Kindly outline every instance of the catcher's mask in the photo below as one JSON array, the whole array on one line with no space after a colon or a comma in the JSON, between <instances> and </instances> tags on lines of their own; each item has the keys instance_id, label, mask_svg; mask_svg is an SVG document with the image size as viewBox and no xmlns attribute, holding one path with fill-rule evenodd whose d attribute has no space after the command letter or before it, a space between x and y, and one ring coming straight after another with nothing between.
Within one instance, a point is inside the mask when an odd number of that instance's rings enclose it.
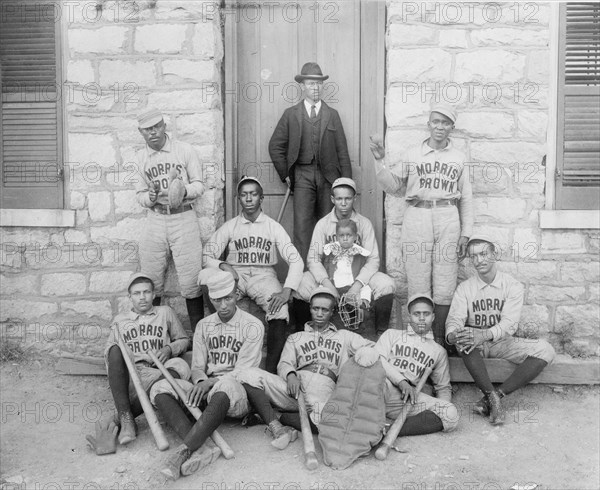
<instances>
[{"instance_id":1,"label":"catcher's mask","mask_svg":"<svg viewBox=\"0 0 600 490\"><path fill-rule=\"evenodd\" d=\"M350 295L346 294L341 295L338 305L340 316L345 327L349 330L357 330L364 317L364 312L361 306L361 298L357 295Z\"/></svg>"}]
</instances>

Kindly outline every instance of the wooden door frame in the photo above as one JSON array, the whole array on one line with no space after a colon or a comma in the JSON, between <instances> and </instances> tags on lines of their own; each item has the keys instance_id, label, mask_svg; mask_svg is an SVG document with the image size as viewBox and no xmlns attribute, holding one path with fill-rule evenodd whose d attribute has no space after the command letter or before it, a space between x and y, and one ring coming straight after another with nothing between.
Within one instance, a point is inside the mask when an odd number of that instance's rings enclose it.
<instances>
[{"instance_id":1,"label":"wooden door frame","mask_svg":"<svg viewBox=\"0 0 600 490\"><path fill-rule=\"evenodd\" d=\"M358 157L362 168L361 212L373 222L383 264L385 264L385 222L383 192L377 184L372 156L368 146L368 136L373 133L384 134L385 128L385 45L386 11L385 2L374 0L360 0L361 16L361 32L373 33L368 42L361 41L360 64L361 68L360 79L361 92L360 97L360 132L361 138ZM237 175L236 156L238 151L234 128L237 124L237 115L236 94L227 88L234 87L237 79L237 59L236 48L238 40L235 15L225 15L224 41L225 49L223 86L225 123L225 170L224 174L225 186L225 219L232 219L235 207ZM230 10L235 8L236 0L226 0L225 8Z\"/></svg>"}]
</instances>

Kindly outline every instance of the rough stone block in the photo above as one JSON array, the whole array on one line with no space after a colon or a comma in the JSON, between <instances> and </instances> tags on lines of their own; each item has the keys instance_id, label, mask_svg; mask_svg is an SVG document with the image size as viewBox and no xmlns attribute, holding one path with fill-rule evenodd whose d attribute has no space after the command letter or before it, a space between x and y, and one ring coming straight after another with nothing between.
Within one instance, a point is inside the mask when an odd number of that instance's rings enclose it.
<instances>
[{"instance_id":1,"label":"rough stone block","mask_svg":"<svg viewBox=\"0 0 600 490\"><path fill-rule=\"evenodd\" d=\"M154 86L156 82L156 71L154 62L148 61L139 61L111 60L104 60L100 62L99 72L100 76L100 85L108 87L116 83L122 86L128 83L136 84L143 87ZM161 37L157 37L157 40L162 41ZM109 96L114 99L114 93ZM153 28L156 26L147 26Z\"/></svg>"},{"instance_id":2,"label":"rough stone block","mask_svg":"<svg viewBox=\"0 0 600 490\"><path fill-rule=\"evenodd\" d=\"M215 111L208 112L177 117L177 122L178 134L181 136L193 135L195 144L207 144L222 140L223 117L222 113Z\"/></svg>"},{"instance_id":3,"label":"rough stone block","mask_svg":"<svg viewBox=\"0 0 600 490\"><path fill-rule=\"evenodd\" d=\"M514 120L511 114L492 112L477 111L479 112L462 113L459 120L461 130L473 137L486 137L493 138L508 137L512 135L514 130Z\"/></svg>"},{"instance_id":4,"label":"rough stone block","mask_svg":"<svg viewBox=\"0 0 600 490\"><path fill-rule=\"evenodd\" d=\"M388 76L390 82L414 82L418 83L436 81L447 81L450 77L450 72L452 64L452 55L444 50L435 48L427 49L390 50L388 53Z\"/></svg>"},{"instance_id":5,"label":"rough stone block","mask_svg":"<svg viewBox=\"0 0 600 490\"><path fill-rule=\"evenodd\" d=\"M80 244L84 244L89 242L87 235L84 231L70 229L65 231L65 242L79 245Z\"/></svg>"},{"instance_id":6,"label":"rough stone block","mask_svg":"<svg viewBox=\"0 0 600 490\"><path fill-rule=\"evenodd\" d=\"M154 24L150 25L138 26L135 33L135 41L134 48L136 52L171 53L180 53L185 40L188 24Z\"/></svg>"},{"instance_id":7,"label":"rough stone block","mask_svg":"<svg viewBox=\"0 0 600 490\"><path fill-rule=\"evenodd\" d=\"M142 212L143 208L139 204L136 199L136 192L133 190L127 190L123 191L118 191L114 192L115 212L117 214L136 214Z\"/></svg>"},{"instance_id":8,"label":"rough stone block","mask_svg":"<svg viewBox=\"0 0 600 490\"><path fill-rule=\"evenodd\" d=\"M388 127L418 125L422 125L426 123L429 115L430 103L424 95L419 85L415 83L403 83L391 86L387 93L386 102L386 116Z\"/></svg>"},{"instance_id":9,"label":"rough stone block","mask_svg":"<svg viewBox=\"0 0 600 490\"><path fill-rule=\"evenodd\" d=\"M573 232L566 232L550 230L542 230L542 239L541 243L542 247L542 252L556 254L580 254L586 252L584 238L581 233Z\"/></svg>"},{"instance_id":10,"label":"rough stone block","mask_svg":"<svg viewBox=\"0 0 600 490\"><path fill-rule=\"evenodd\" d=\"M438 45L443 47L452 48L467 48L467 32L469 31L458 29L452 29L450 30L446 30L440 31Z\"/></svg>"},{"instance_id":11,"label":"rough stone block","mask_svg":"<svg viewBox=\"0 0 600 490\"><path fill-rule=\"evenodd\" d=\"M72 191L70 194L70 205L71 209L83 209L85 206L85 195L81 193L76 191Z\"/></svg>"},{"instance_id":12,"label":"rough stone block","mask_svg":"<svg viewBox=\"0 0 600 490\"><path fill-rule=\"evenodd\" d=\"M0 301L0 321L17 320L25 320L30 321L44 316L56 314L58 310L56 303L52 302L33 301L29 299L25 300L1 298Z\"/></svg>"},{"instance_id":13,"label":"rough stone block","mask_svg":"<svg viewBox=\"0 0 600 490\"><path fill-rule=\"evenodd\" d=\"M165 83L172 84L178 84L184 82L210 82L218 78L213 61L168 60L164 60L162 64L163 79Z\"/></svg>"},{"instance_id":14,"label":"rough stone block","mask_svg":"<svg viewBox=\"0 0 600 490\"><path fill-rule=\"evenodd\" d=\"M570 302L581 301L585 295L585 288L581 286L560 286L538 285L531 285L529 289L528 304L563 302Z\"/></svg>"},{"instance_id":15,"label":"rough stone block","mask_svg":"<svg viewBox=\"0 0 600 490\"><path fill-rule=\"evenodd\" d=\"M192 44L193 53L195 56L199 56L205 59L216 58L219 53L220 49L217 47L220 42L217 38L214 25L212 22L199 22L194 27L194 32Z\"/></svg>"},{"instance_id":16,"label":"rough stone block","mask_svg":"<svg viewBox=\"0 0 600 490\"><path fill-rule=\"evenodd\" d=\"M51 274L46 274L42 276L41 287L41 294L44 296L69 296L85 294L86 286L85 276L83 274L73 273L55 273Z\"/></svg>"},{"instance_id":17,"label":"rough stone block","mask_svg":"<svg viewBox=\"0 0 600 490\"><path fill-rule=\"evenodd\" d=\"M421 25L399 24L391 24L388 29L388 49L392 49L408 45L413 46L421 46L431 44L435 44L435 39L436 31L429 27Z\"/></svg>"},{"instance_id":18,"label":"rough stone block","mask_svg":"<svg viewBox=\"0 0 600 490\"><path fill-rule=\"evenodd\" d=\"M514 173L516 168L516 164L520 165L531 162L540 164L544 155L547 150L544 144L530 143L519 141L509 142L473 141L471 144L471 159L475 161L488 162L494 162L508 166Z\"/></svg>"},{"instance_id":19,"label":"rough stone block","mask_svg":"<svg viewBox=\"0 0 600 490\"><path fill-rule=\"evenodd\" d=\"M456 63L454 80L459 83L469 83L474 82L499 84L504 82L511 83L521 80L524 76L526 55L500 50L480 50L475 52L459 53L456 56Z\"/></svg>"},{"instance_id":20,"label":"rough stone block","mask_svg":"<svg viewBox=\"0 0 600 490\"><path fill-rule=\"evenodd\" d=\"M575 337L584 337L593 336L598 337L600 330L600 306L597 304L585 304L587 305L557 306L555 317L555 326L554 331L559 332L572 329L572 335Z\"/></svg>"},{"instance_id":21,"label":"rough stone block","mask_svg":"<svg viewBox=\"0 0 600 490\"><path fill-rule=\"evenodd\" d=\"M97 174L102 172L104 168L110 167L115 165L117 161L117 157L113 143L113 137L109 134L73 133L69 133L69 161L68 165L75 171L80 170L89 178L96 178Z\"/></svg>"},{"instance_id":22,"label":"rough stone block","mask_svg":"<svg viewBox=\"0 0 600 490\"><path fill-rule=\"evenodd\" d=\"M37 294L38 277L36 275L12 274L0 274L0 294L3 295L24 294L32 296Z\"/></svg>"},{"instance_id":23,"label":"rough stone block","mask_svg":"<svg viewBox=\"0 0 600 490\"><path fill-rule=\"evenodd\" d=\"M99 192L92 192L88 194L88 208L92 221L105 221L109 217L111 210L110 192L106 191Z\"/></svg>"},{"instance_id":24,"label":"rough stone block","mask_svg":"<svg viewBox=\"0 0 600 490\"><path fill-rule=\"evenodd\" d=\"M565 262L560 265L561 277L562 282L568 284L576 283L595 282L600 281L600 262Z\"/></svg>"},{"instance_id":25,"label":"rough stone block","mask_svg":"<svg viewBox=\"0 0 600 490\"><path fill-rule=\"evenodd\" d=\"M527 80L532 83L539 84L548 84L549 82L550 71L551 61L550 63L551 54L549 50L540 50L538 51L530 51L527 73Z\"/></svg>"},{"instance_id":26,"label":"rough stone block","mask_svg":"<svg viewBox=\"0 0 600 490\"><path fill-rule=\"evenodd\" d=\"M171 0L158 0L154 11L154 15L157 20L188 20L212 18L219 13L219 7L217 3L211 1L193 0L186 0L174 2Z\"/></svg>"},{"instance_id":27,"label":"rough stone block","mask_svg":"<svg viewBox=\"0 0 600 490\"><path fill-rule=\"evenodd\" d=\"M97 29L68 29L69 48L72 55L79 53L112 54L121 53L125 53L125 45L128 28L123 26L104 26Z\"/></svg>"},{"instance_id":28,"label":"rough stone block","mask_svg":"<svg viewBox=\"0 0 600 490\"><path fill-rule=\"evenodd\" d=\"M142 218L126 218L117 221L116 225L111 226L93 227L90 230L92 241L102 243L113 241L126 241L138 243L143 235L145 220Z\"/></svg>"},{"instance_id":29,"label":"rough stone block","mask_svg":"<svg viewBox=\"0 0 600 490\"><path fill-rule=\"evenodd\" d=\"M203 89L182 90L165 92L154 92L148 95L148 104L163 110L188 111L200 111L209 109L213 104L216 92L211 84L206 84Z\"/></svg>"},{"instance_id":30,"label":"rough stone block","mask_svg":"<svg viewBox=\"0 0 600 490\"><path fill-rule=\"evenodd\" d=\"M95 82L94 71L90 60L69 60L67 67L67 82L84 86L87 84Z\"/></svg>"},{"instance_id":31,"label":"rough stone block","mask_svg":"<svg viewBox=\"0 0 600 490\"><path fill-rule=\"evenodd\" d=\"M592 303L598 304L600 300L600 285L599 283L589 284L590 297L589 300Z\"/></svg>"},{"instance_id":32,"label":"rough stone block","mask_svg":"<svg viewBox=\"0 0 600 490\"><path fill-rule=\"evenodd\" d=\"M520 261L535 260L538 258L540 250L539 239L538 235L534 229L528 228L516 228L514 232L513 247L513 253L517 254L515 258Z\"/></svg>"},{"instance_id":33,"label":"rough stone block","mask_svg":"<svg viewBox=\"0 0 600 490\"><path fill-rule=\"evenodd\" d=\"M495 28L488 28L473 30L471 33L471 41L478 46L506 46L510 47L517 46L547 46L549 41L549 34L547 30L538 30L522 28L506 28L499 27Z\"/></svg>"},{"instance_id":34,"label":"rough stone block","mask_svg":"<svg viewBox=\"0 0 600 490\"><path fill-rule=\"evenodd\" d=\"M485 199L477 198L474 199L474 213L477 221L482 222L491 221L503 223L513 223L524 218L527 204L525 200L517 198L501 198L489 197Z\"/></svg>"},{"instance_id":35,"label":"rough stone block","mask_svg":"<svg viewBox=\"0 0 600 490\"><path fill-rule=\"evenodd\" d=\"M516 275L519 280L524 281L556 281L558 276L558 263L551 261L527 262L519 261L516 265Z\"/></svg>"},{"instance_id":36,"label":"rough stone block","mask_svg":"<svg viewBox=\"0 0 600 490\"><path fill-rule=\"evenodd\" d=\"M122 271L100 272L92 272L90 279L90 284L89 289L91 293L118 293L126 290L128 280L131 275L131 271L126 270Z\"/></svg>"},{"instance_id":37,"label":"rough stone block","mask_svg":"<svg viewBox=\"0 0 600 490\"><path fill-rule=\"evenodd\" d=\"M516 335L520 337L531 338L545 338L550 330L549 319L549 312L547 306L535 305L524 305L523 307L518 329Z\"/></svg>"},{"instance_id":38,"label":"rough stone block","mask_svg":"<svg viewBox=\"0 0 600 490\"><path fill-rule=\"evenodd\" d=\"M82 317L103 319L109 321L112 319L112 310L110 302L107 300L100 300L96 301L88 300L78 300L76 301L66 301L61 303L60 307L62 315L78 316Z\"/></svg>"},{"instance_id":39,"label":"rough stone block","mask_svg":"<svg viewBox=\"0 0 600 490\"><path fill-rule=\"evenodd\" d=\"M546 140L546 133L548 121L548 117L546 111L521 111L517 113L518 132L519 136L527 138L533 138L542 142Z\"/></svg>"}]
</instances>

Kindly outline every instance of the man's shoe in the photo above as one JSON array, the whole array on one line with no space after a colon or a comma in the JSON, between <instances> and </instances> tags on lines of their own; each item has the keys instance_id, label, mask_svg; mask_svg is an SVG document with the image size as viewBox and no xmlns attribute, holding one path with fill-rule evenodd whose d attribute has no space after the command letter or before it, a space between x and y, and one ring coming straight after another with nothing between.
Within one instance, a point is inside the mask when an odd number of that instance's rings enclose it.
<instances>
[{"instance_id":1,"label":"man's shoe","mask_svg":"<svg viewBox=\"0 0 600 490\"><path fill-rule=\"evenodd\" d=\"M210 438L199 448L199 449L193 452L189 458L181 466L181 476L188 476L194 473L200 469L206 467L217 459L221 453L221 450L214 444Z\"/></svg>"},{"instance_id":2,"label":"man's shoe","mask_svg":"<svg viewBox=\"0 0 600 490\"><path fill-rule=\"evenodd\" d=\"M489 416L490 412L490 407L487 395L484 395L480 400L473 405L473 412L485 417Z\"/></svg>"},{"instance_id":3,"label":"man's shoe","mask_svg":"<svg viewBox=\"0 0 600 490\"><path fill-rule=\"evenodd\" d=\"M251 427L257 425L264 424L264 422L258 413L254 412L251 412L246 415L242 420L242 426L249 427Z\"/></svg>"},{"instance_id":4,"label":"man's shoe","mask_svg":"<svg viewBox=\"0 0 600 490\"><path fill-rule=\"evenodd\" d=\"M137 430L137 426L134 418L131 412L123 412L119 414L120 430L118 438L118 442L123 445L127 444L132 441L136 439Z\"/></svg>"},{"instance_id":5,"label":"man's shoe","mask_svg":"<svg viewBox=\"0 0 600 490\"><path fill-rule=\"evenodd\" d=\"M171 480L177 480L181 475L181 469L183 464L189 459L192 454L188 447L183 444L176 448L175 452L170 455L167 460L162 470L161 468L161 473Z\"/></svg>"},{"instance_id":6,"label":"man's shoe","mask_svg":"<svg viewBox=\"0 0 600 490\"><path fill-rule=\"evenodd\" d=\"M274 440L270 443L275 447L280 450L285 449L289 444L297 439L298 435L297 431L291 427L283 426L277 419L268 424L268 429L271 433Z\"/></svg>"},{"instance_id":7,"label":"man's shoe","mask_svg":"<svg viewBox=\"0 0 600 490\"><path fill-rule=\"evenodd\" d=\"M497 391L493 391L488 394L488 401L490 408L490 423L493 425L500 425L504 423L505 419L505 410L502 404L500 395Z\"/></svg>"}]
</instances>

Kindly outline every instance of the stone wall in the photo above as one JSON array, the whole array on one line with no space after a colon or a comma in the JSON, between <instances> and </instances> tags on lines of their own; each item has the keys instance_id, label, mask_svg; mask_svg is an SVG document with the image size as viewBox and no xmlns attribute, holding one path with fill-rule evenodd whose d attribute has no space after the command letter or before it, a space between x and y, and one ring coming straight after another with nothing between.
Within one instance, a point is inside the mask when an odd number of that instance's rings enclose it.
<instances>
[{"instance_id":1,"label":"stone wall","mask_svg":"<svg viewBox=\"0 0 600 490\"><path fill-rule=\"evenodd\" d=\"M392 163L399 163L403 151L427 137L426 124L431 97L457 105L459 114L453 137L457 146L465 152L469 163L474 194L475 230L490 234L501 244L503 251L501 268L515 275L527 288L520 332L524 336L548 338L559 352L577 356L598 355L600 351L599 312L599 233L591 230L541 230L538 213L545 207L545 171L543 156L555 150L547 145L548 111L553 101L549 99L551 55L549 44L549 5L541 3L528 4L401 2L388 2L387 48L386 147ZM386 196L387 242L387 271L397 278L402 298L406 296L406 283L399 242L404 205L401 199ZM463 279L474 272L463 264L460 275Z\"/></svg>"},{"instance_id":2,"label":"stone wall","mask_svg":"<svg viewBox=\"0 0 600 490\"><path fill-rule=\"evenodd\" d=\"M137 128L136 114L148 106L163 110L170 135L195 145L203 164L207 191L195 206L203 239L207 239L223 217L224 116L219 90L222 79L223 43L218 4L214 2L151 0L132 2L91 1L71 2L58 13L66 34L63 44L65 121L64 127L67 137L65 173L65 208L76 210L76 225L72 228L2 228L2 268L0 282L2 298L1 318L3 334L43 350L67 349L97 354L101 353L111 317L127 305L125 290L127 277L138 267L138 242L143 229L145 212L136 202L134 188L136 164L135 151L144 145ZM184 300L179 296L176 276L170 264L167 285L167 302L176 309L181 319L188 321Z\"/></svg>"}]
</instances>

